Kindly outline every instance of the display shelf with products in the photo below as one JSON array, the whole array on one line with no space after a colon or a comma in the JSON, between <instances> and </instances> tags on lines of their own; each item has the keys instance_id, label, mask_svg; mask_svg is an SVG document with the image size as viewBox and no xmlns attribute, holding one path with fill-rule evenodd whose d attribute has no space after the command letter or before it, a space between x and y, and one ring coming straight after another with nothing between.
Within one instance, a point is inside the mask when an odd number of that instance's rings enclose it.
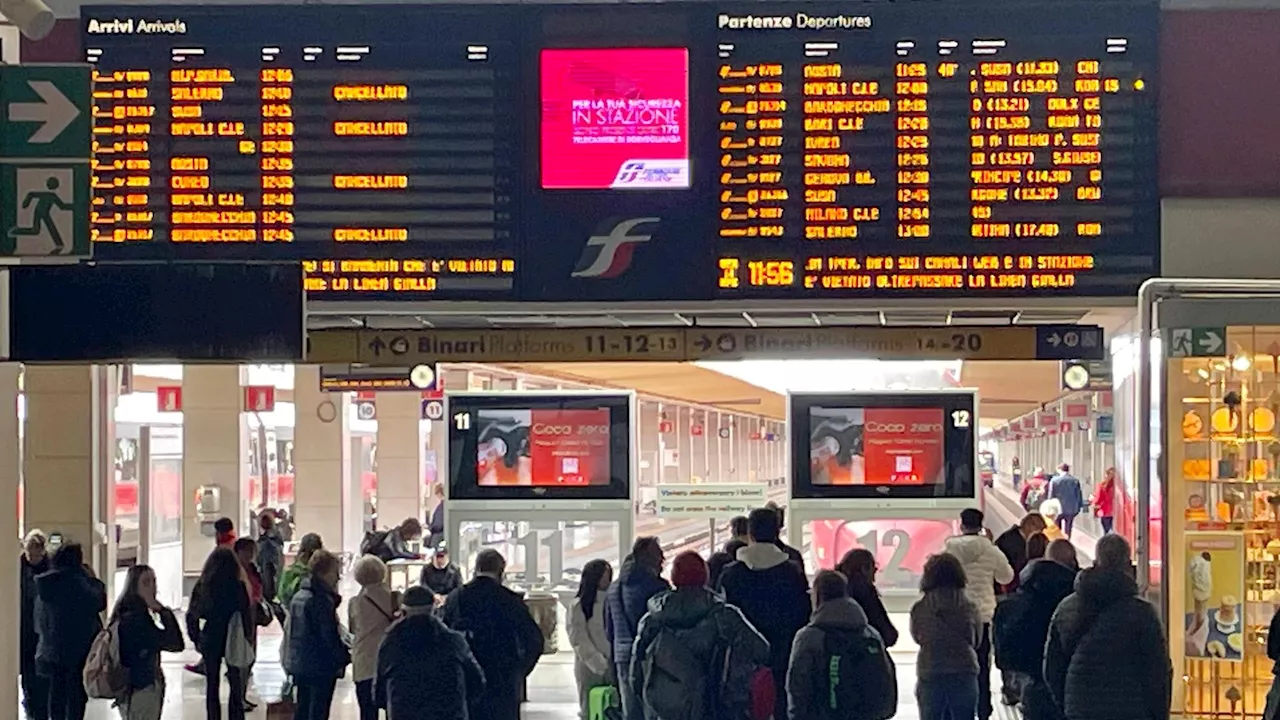
<instances>
[{"instance_id":1,"label":"display shelf with products","mask_svg":"<svg viewBox=\"0 0 1280 720\"><path fill-rule=\"evenodd\" d=\"M1280 439L1276 420L1280 413L1280 377L1277 373L1277 357L1280 353L1280 328L1230 328L1221 356L1170 359L1167 364L1167 407L1169 433L1166 451L1170 527L1168 566L1171 648L1180 681L1174 708L1198 717L1261 717L1272 678L1272 661L1265 656L1269 623L1280 604Z\"/></svg>"}]
</instances>

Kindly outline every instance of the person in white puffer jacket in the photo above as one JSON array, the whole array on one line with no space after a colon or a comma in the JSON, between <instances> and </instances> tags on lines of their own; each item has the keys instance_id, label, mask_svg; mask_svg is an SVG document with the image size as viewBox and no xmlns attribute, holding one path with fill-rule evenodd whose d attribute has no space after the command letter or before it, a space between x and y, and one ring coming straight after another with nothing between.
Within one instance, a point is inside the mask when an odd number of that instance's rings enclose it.
<instances>
[{"instance_id":1,"label":"person in white puffer jacket","mask_svg":"<svg viewBox=\"0 0 1280 720\"><path fill-rule=\"evenodd\" d=\"M962 535L947 538L944 550L958 559L964 569L967 580L964 593L977 608L982 625L981 641L978 649L979 675L978 720L989 720L993 712L990 684L991 640L991 623L996 604L995 585L1011 583L1014 577L1013 569L1005 555L984 532L984 514L978 509L965 509L960 515Z\"/></svg>"}]
</instances>

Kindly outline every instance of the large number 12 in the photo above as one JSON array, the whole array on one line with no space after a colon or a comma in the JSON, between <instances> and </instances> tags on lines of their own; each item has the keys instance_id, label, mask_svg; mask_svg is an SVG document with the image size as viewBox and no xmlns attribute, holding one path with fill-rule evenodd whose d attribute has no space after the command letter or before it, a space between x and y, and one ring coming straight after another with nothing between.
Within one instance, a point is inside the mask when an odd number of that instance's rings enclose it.
<instances>
[{"instance_id":1,"label":"large number 12","mask_svg":"<svg viewBox=\"0 0 1280 720\"><path fill-rule=\"evenodd\" d=\"M863 547L874 552L878 546L893 547L893 553L882 571L887 575L897 576L904 572L903 566L910 548L911 540L910 535L902 529L892 529L884 533L882 540L878 530L872 530L856 538L857 542Z\"/></svg>"}]
</instances>

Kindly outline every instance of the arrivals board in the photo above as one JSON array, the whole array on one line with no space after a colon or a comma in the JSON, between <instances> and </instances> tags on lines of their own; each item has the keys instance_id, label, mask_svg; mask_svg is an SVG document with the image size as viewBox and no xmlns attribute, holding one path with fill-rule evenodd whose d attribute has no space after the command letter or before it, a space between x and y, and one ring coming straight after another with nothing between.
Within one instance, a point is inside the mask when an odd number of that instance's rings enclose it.
<instances>
[{"instance_id":1,"label":"arrivals board","mask_svg":"<svg viewBox=\"0 0 1280 720\"><path fill-rule=\"evenodd\" d=\"M1154 76L1158 5L1152 2L1046 3L1006 0L922 4L874 1L854 4L803 3L567 5L397 6L85 7L84 48L97 67L95 226L100 260L302 260L310 299L469 299L559 301L1115 296L1132 294L1143 279L1159 273Z\"/></svg>"}]
</instances>

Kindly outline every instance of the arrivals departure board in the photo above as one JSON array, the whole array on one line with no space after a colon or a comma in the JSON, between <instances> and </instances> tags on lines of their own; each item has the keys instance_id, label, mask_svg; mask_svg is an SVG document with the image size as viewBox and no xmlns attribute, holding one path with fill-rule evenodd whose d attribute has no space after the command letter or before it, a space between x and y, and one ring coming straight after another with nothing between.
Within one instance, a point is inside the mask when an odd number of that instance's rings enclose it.
<instances>
[{"instance_id":1,"label":"arrivals departure board","mask_svg":"<svg viewBox=\"0 0 1280 720\"><path fill-rule=\"evenodd\" d=\"M674 3L617 5L85 7L83 46L96 71L95 227L99 260L300 261L311 299L475 299L551 301L1127 296L1159 270L1154 77L1158 5L1153 2L871 2Z\"/></svg>"}]
</instances>

